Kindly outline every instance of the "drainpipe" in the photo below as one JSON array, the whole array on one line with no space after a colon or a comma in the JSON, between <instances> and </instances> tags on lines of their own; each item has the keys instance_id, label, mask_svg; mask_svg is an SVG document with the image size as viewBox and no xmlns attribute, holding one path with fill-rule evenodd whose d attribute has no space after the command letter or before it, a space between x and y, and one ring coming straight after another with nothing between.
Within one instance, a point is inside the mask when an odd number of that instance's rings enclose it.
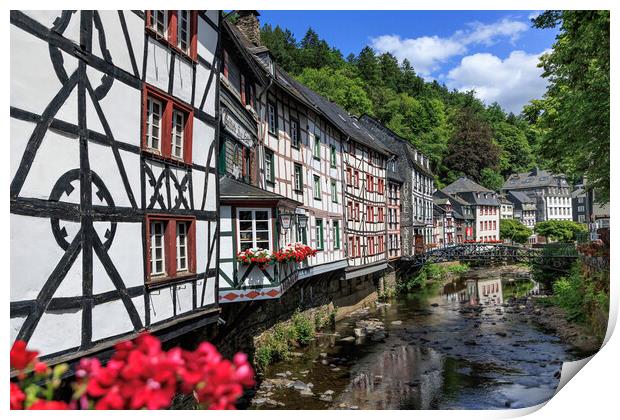
<instances>
[{"instance_id":1,"label":"drainpipe","mask_svg":"<svg viewBox=\"0 0 620 420\"><path fill-rule=\"evenodd\" d=\"M343 180L342 197L342 204L344 217L343 218L343 248L345 252L345 258L347 261L347 267L349 264L349 259L351 252L348 248L348 206L346 200L346 195L345 191L348 186L346 177L346 173L344 159L345 153L348 153L349 144L350 140L350 136L347 135L347 137L343 145L343 149L341 155L341 179Z\"/></svg>"}]
</instances>

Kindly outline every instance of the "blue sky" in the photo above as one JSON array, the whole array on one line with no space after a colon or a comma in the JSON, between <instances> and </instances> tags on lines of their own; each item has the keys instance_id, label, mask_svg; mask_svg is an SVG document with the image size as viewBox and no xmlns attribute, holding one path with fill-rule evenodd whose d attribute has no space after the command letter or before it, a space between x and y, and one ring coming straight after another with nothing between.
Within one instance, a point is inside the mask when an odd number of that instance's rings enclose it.
<instances>
[{"instance_id":1,"label":"blue sky","mask_svg":"<svg viewBox=\"0 0 620 420\"><path fill-rule=\"evenodd\" d=\"M478 96L487 103L498 102L508 111L519 112L524 104L533 99L538 98L545 92L546 82L540 76L541 70L536 66L539 54L551 48L557 31L553 29L542 30L531 28L529 17L537 11L319 11L281 11L261 10L260 22L290 28L299 42L310 26L331 45L340 49L345 56L350 53L356 54L366 45L370 45L378 52L392 52L398 59L408 58L418 73L428 80L436 79L450 87L461 90L475 89Z\"/></svg>"}]
</instances>

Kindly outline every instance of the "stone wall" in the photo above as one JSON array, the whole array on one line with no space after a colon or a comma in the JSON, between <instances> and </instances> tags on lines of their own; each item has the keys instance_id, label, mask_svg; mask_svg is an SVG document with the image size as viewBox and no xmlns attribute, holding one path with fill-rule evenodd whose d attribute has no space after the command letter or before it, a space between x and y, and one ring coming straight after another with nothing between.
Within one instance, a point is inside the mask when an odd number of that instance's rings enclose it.
<instances>
[{"instance_id":1,"label":"stone wall","mask_svg":"<svg viewBox=\"0 0 620 420\"><path fill-rule=\"evenodd\" d=\"M282 298L275 300L267 300L221 305L221 316L227 324L219 326L218 334L213 341L221 352L229 356L238 351L244 351L252 355L254 348L254 340L261 334L279 322L288 320L297 309L310 315L319 310L336 310L336 320L341 319L349 313L363 306L372 304L377 298L377 292L380 282L380 275L372 275L360 277L349 280L343 280L343 271L337 271L299 281L289 289Z\"/></svg>"}]
</instances>

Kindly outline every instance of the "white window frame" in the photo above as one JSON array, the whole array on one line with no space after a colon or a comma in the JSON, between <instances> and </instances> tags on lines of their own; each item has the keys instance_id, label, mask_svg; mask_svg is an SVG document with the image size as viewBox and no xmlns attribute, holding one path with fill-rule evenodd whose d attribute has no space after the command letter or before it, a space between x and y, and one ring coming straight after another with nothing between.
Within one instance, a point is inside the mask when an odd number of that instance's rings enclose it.
<instances>
[{"instance_id":1,"label":"white window frame","mask_svg":"<svg viewBox=\"0 0 620 420\"><path fill-rule=\"evenodd\" d=\"M171 153L172 157L183 160L184 156L184 143L185 139L184 137L185 131L186 117L185 113L177 109L174 109L172 119L172 136ZM177 118L180 117L181 121L180 131L176 130L178 129ZM180 153L177 155L175 152L176 147L180 149Z\"/></svg>"},{"instance_id":2,"label":"white window frame","mask_svg":"<svg viewBox=\"0 0 620 420\"><path fill-rule=\"evenodd\" d=\"M147 107L146 130L146 146L151 149L160 151L161 153L162 147L162 139L163 113L164 115L163 106L163 102L148 95L147 100ZM153 126L154 128L153 119L153 115L155 115L153 111L153 105L154 103L158 104L159 108L158 121L158 126L159 134L157 138L158 147L153 147Z\"/></svg>"},{"instance_id":3,"label":"white window frame","mask_svg":"<svg viewBox=\"0 0 620 420\"><path fill-rule=\"evenodd\" d=\"M334 203L338 203L337 183L335 180L331 180L330 183L331 201Z\"/></svg>"},{"instance_id":4,"label":"white window frame","mask_svg":"<svg viewBox=\"0 0 620 420\"><path fill-rule=\"evenodd\" d=\"M237 250L241 252L241 226L240 213L246 211L252 212L252 248L257 248L257 232L259 232L256 228L256 212L262 212L264 211L268 213L268 237L269 249L273 248L272 220L272 213L270 208L238 208L236 216L237 220L236 226L237 228L236 241L237 239ZM265 232L265 230L260 230L260 232ZM264 240L259 242L265 242ZM260 221L265 221L261 219Z\"/></svg>"},{"instance_id":5,"label":"white window frame","mask_svg":"<svg viewBox=\"0 0 620 420\"><path fill-rule=\"evenodd\" d=\"M168 15L167 10L151 10L151 29L157 34L167 40L168 34ZM158 19L157 16L161 14L163 17L163 33L159 32L157 28Z\"/></svg>"},{"instance_id":6,"label":"white window frame","mask_svg":"<svg viewBox=\"0 0 620 420\"><path fill-rule=\"evenodd\" d=\"M303 167L300 165L295 164L294 167L294 183L293 188L294 186L295 191L303 191ZM297 176L299 173L299 177Z\"/></svg>"},{"instance_id":7,"label":"white window frame","mask_svg":"<svg viewBox=\"0 0 620 420\"><path fill-rule=\"evenodd\" d=\"M161 220L154 220L150 222L150 259L151 269L150 276L166 276L166 263L165 240L166 222ZM156 250L161 248L161 258L156 260ZM161 234L156 234L156 226L161 225ZM162 269L159 271L156 270L157 264L160 260ZM156 244L158 237L159 239L159 245Z\"/></svg>"},{"instance_id":8,"label":"white window frame","mask_svg":"<svg viewBox=\"0 0 620 420\"><path fill-rule=\"evenodd\" d=\"M317 200L321 200L322 196L321 187L321 177L318 175L313 175L313 198Z\"/></svg>"},{"instance_id":9,"label":"white window frame","mask_svg":"<svg viewBox=\"0 0 620 420\"><path fill-rule=\"evenodd\" d=\"M277 134L277 116L276 105L271 102L267 102L268 125L268 131L273 134Z\"/></svg>"},{"instance_id":10,"label":"white window frame","mask_svg":"<svg viewBox=\"0 0 620 420\"><path fill-rule=\"evenodd\" d=\"M176 268L177 272L182 272L189 271L189 265L188 263L189 259L188 246L189 222L183 221L176 221L176 253L177 263ZM181 253L182 249L185 254L182 258ZM180 263L184 258L184 264Z\"/></svg>"},{"instance_id":11,"label":"white window frame","mask_svg":"<svg viewBox=\"0 0 620 420\"><path fill-rule=\"evenodd\" d=\"M177 10L177 46L179 49L189 55L191 44L190 46L191 16L191 12L188 10ZM185 37L182 36L182 30L184 24L185 26ZM184 22L183 22L181 17L183 14L184 11L186 15ZM183 41L185 42L186 46L184 49L182 45Z\"/></svg>"}]
</instances>

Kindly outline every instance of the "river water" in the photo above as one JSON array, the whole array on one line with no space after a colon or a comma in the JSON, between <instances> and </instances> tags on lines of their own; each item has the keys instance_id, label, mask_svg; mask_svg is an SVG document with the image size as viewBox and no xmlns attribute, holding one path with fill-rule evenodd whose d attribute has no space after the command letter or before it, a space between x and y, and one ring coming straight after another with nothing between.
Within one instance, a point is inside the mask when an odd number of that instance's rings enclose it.
<instances>
[{"instance_id":1,"label":"river water","mask_svg":"<svg viewBox=\"0 0 620 420\"><path fill-rule=\"evenodd\" d=\"M518 408L536 405L551 398L557 386L562 362L581 358L551 333L543 331L509 302L516 295L538 292L538 284L522 273L501 274L494 269L475 269L453 280L427 287L423 291L394 299L388 305L382 304L355 313L337 323L334 331L324 333L310 346L298 350L289 360L276 363L267 370L248 409L336 409L340 408L377 409L491 409Z\"/></svg>"}]
</instances>

